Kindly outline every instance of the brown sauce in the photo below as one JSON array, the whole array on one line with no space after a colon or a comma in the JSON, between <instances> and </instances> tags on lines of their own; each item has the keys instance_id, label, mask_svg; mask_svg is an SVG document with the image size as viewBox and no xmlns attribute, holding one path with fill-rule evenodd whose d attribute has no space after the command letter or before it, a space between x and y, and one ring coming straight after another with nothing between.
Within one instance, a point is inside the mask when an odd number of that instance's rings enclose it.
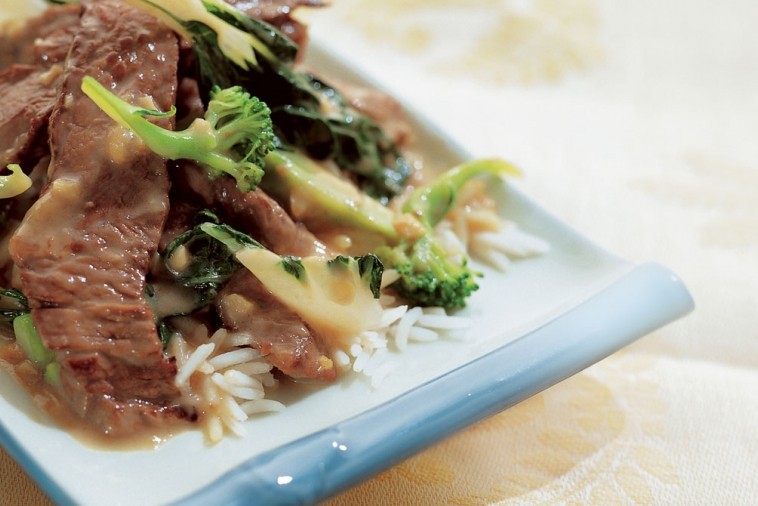
<instances>
[{"instance_id":1,"label":"brown sauce","mask_svg":"<svg viewBox=\"0 0 758 506\"><path fill-rule=\"evenodd\" d=\"M30 396L36 409L28 410L26 414L37 424L58 427L84 445L98 450L141 451L155 449L171 438L193 426L186 423L157 427L150 427L130 435L114 437L95 430L87 426L59 397L54 389L44 381L42 371L34 366L26 357L15 341L8 338L0 332L0 368L4 374L10 375Z\"/></svg>"}]
</instances>

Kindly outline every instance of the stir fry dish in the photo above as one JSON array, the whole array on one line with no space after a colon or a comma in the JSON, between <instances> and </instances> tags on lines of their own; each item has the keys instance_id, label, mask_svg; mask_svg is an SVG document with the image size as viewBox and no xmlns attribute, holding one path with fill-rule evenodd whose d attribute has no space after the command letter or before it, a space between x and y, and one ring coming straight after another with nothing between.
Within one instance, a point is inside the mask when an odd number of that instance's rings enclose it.
<instances>
[{"instance_id":1,"label":"stir fry dish","mask_svg":"<svg viewBox=\"0 0 758 506\"><path fill-rule=\"evenodd\" d=\"M168 427L199 427L211 442L250 430L245 420L258 413L283 410L275 394L280 382L327 385L349 374L361 374L374 386L393 373L392 354L406 349L408 341L424 341L464 332L472 320L461 313L482 281L471 257L504 268L511 259L545 252L546 244L502 219L486 190L492 179L519 174L511 164L497 159L472 160L453 167L428 167L400 104L382 92L328 78L306 64L307 29L292 13L302 7L322 7L320 0L237 1L229 0L86 0L52 3L35 18L3 28L0 40L0 362L46 406L57 405L90 430L113 438Z\"/></svg>"}]
</instances>

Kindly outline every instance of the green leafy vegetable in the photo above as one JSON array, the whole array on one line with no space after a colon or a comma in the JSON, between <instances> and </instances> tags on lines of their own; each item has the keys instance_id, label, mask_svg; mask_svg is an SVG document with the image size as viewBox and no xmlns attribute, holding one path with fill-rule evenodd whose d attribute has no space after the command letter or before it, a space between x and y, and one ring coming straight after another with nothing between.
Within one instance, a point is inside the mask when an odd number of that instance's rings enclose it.
<instances>
[{"instance_id":1,"label":"green leafy vegetable","mask_svg":"<svg viewBox=\"0 0 758 506\"><path fill-rule=\"evenodd\" d=\"M336 89L309 73L294 69L298 48L292 41L274 27L260 20L249 17L220 0L163 1L127 0L130 4L154 14L192 42L198 65L198 79L203 93L217 86L222 88L240 86L267 103L271 110L276 133L283 142L298 147L315 159L332 160L341 168L355 174L363 190L385 203L401 191L411 171L411 166L377 123L351 106Z\"/></svg>"},{"instance_id":2,"label":"green leafy vegetable","mask_svg":"<svg viewBox=\"0 0 758 506\"><path fill-rule=\"evenodd\" d=\"M202 211L196 219L197 225L172 241L163 254L165 264L175 283L196 291L196 308L206 305L214 299L222 286L242 265L238 257L239 253L251 250L259 250L265 253L265 260L279 269L271 269L275 277L292 278L306 285L317 281L320 277L346 279L370 293L378 299L383 267L378 257L371 255L353 258L340 256L334 259L305 259L298 257L278 255L270 251L249 236L223 223L211 211ZM313 269L324 271L315 275Z\"/></svg>"},{"instance_id":3,"label":"green leafy vegetable","mask_svg":"<svg viewBox=\"0 0 758 506\"><path fill-rule=\"evenodd\" d=\"M381 321L382 308L378 300L383 267L379 258L371 254L361 257L340 257L329 260L321 257L311 256L295 260L290 257L282 257L250 241L242 240L240 232L231 232L228 226L212 223L206 223L200 226L208 235L215 238L228 247L238 261L256 277L277 299L299 315L307 325L334 346L344 346L345 340L356 336Z\"/></svg>"},{"instance_id":4,"label":"green leafy vegetable","mask_svg":"<svg viewBox=\"0 0 758 506\"><path fill-rule=\"evenodd\" d=\"M339 275L348 270L353 271L375 298L379 298L379 293L383 268L381 261L374 255L370 254L360 257L349 257L339 256L333 259L311 258L307 262L303 258L288 256L281 256L269 251L259 243L248 236L226 225L212 222L208 222L200 224L198 228L228 248L231 253L238 255L242 252L252 250L262 250L268 252L270 258L277 257L274 263L280 266L281 272L303 282L310 282L313 275L309 272L309 268L317 264L319 269L323 266L327 268L323 271Z\"/></svg>"},{"instance_id":5,"label":"green leafy vegetable","mask_svg":"<svg viewBox=\"0 0 758 506\"><path fill-rule=\"evenodd\" d=\"M475 278L481 275L468 267L468 261L466 256L451 254L446 248L433 234L429 233L413 241L404 241L395 247L384 246L377 249L376 253L388 268L395 268L400 278L391 285L402 297L417 305L424 306L437 306L451 309L465 306L467 298L479 288Z\"/></svg>"},{"instance_id":6,"label":"green leafy vegetable","mask_svg":"<svg viewBox=\"0 0 758 506\"><path fill-rule=\"evenodd\" d=\"M274 146L274 138L269 110L265 103L236 86L222 89L214 87L204 118L194 120L187 129L180 131L167 130L149 121L148 117L166 117L174 114L175 109L165 112L142 108L128 103L116 96L91 77L87 76L82 81L82 90L110 117L136 134L154 152L169 159L190 159L201 163L208 169L211 179L226 173L234 178L241 191L250 191L258 185L263 174L264 157Z\"/></svg>"},{"instance_id":7,"label":"green leafy vegetable","mask_svg":"<svg viewBox=\"0 0 758 506\"><path fill-rule=\"evenodd\" d=\"M0 322L11 326L17 343L29 360L39 369L44 370L44 380L51 385L58 385L60 365L54 361L56 355L44 345L38 333L30 312L27 299L21 291L13 289L0 289Z\"/></svg>"},{"instance_id":8,"label":"green leafy vegetable","mask_svg":"<svg viewBox=\"0 0 758 506\"><path fill-rule=\"evenodd\" d=\"M191 40L198 51L198 56L204 58L202 63L209 66L208 72L217 66L216 62L228 60L245 71L258 63L254 50L265 54L269 51L258 39L224 20L223 17L234 18L241 16L238 11L221 0L163 0L159 1L141 0L124 0L128 4L153 14L186 39Z\"/></svg>"},{"instance_id":9,"label":"green leafy vegetable","mask_svg":"<svg viewBox=\"0 0 758 506\"><path fill-rule=\"evenodd\" d=\"M232 233L240 234L239 241L253 241L249 237L221 224L217 216L209 211L202 211L196 218L197 225L176 237L167 247L162 255L169 272L176 283L195 291L195 308L203 307L213 300L222 286L234 273L240 266L228 247L206 233L202 227L208 222L228 230ZM176 260L180 254L185 260Z\"/></svg>"},{"instance_id":10,"label":"green leafy vegetable","mask_svg":"<svg viewBox=\"0 0 758 506\"><path fill-rule=\"evenodd\" d=\"M31 314L27 313L19 316L13 320L13 326L17 343L24 351L26 355L38 368L42 369L54 359L54 354L44 346L34 324Z\"/></svg>"},{"instance_id":11,"label":"green leafy vegetable","mask_svg":"<svg viewBox=\"0 0 758 506\"><path fill-rule=\"evenodd\" d=\"M467 257L459 252L449 251L449 247L442 243L434 233L434 228L452 208L462 187L472 179L481 176L493 176L502 177L519 174L518 169L504 161L491 159L466 162L447 171L432 183L417 188L404 204L403 211L415 217L425 230L425 234L415 240L403 240L397 246L380 248L377 253L387 266L396 270L401 277L391 286L405 298L416 304L424 306L441 306L447 308L465 307L467 298L479 288L475 278L481 275L469 268Z\"/></svg>"},{"instance_id":12,"label":"green leafy vegetable","mask_svg":"<svg viewBox=\"0 0 758 506\"><path fill-rule=\"evenodd\" d=\"M350 172L356 176L363 191L384 203L401 192L411 172L411 166L397 147L376 122L359 112L346 101L337 90L312 75L302 75L300 79L291 79L291 96L279 102L271 98L272 118L278 134L287 142L301 149L311 157L318 160L332 160L341 168ZM317 97L316 101L309 98L309 93Z\"/></svg>"},{"instance_id":13,"label":"green leafy vegetable","mask_svg":"<svg viewBox=\"0 0 758 506\"><path fill-rule=\"evenodd\" d=\"M380 236L384 242L372 249L381 259L385 268L394 268L401 278L390 286L410 302L419 305L455 308L464 306L468 297L479 288L475 280L479 275L468 266L468 259L459 252L453 252L435 235L434 228L452 208L462 187L472 179L482 176L503 177L520 173L514 166L502 160L488 159L466 162L447 171L432 183L417 188L404 203L403 215L395 213L372 198L357 192L342 180L339 184L333 182L335 178L302 155L275 150L267 156L266 174L261 185L280 201L295 200L307 210L297 217L308 223L308 209L312 209L314 218L359 235L363 231L372 236ZM398 223L410 221L414 234L400 234Z\"/></svg>"},{"instance_id":14,"label":"green leafy vegetable","mask_svg":"<svg viewBox=\"0 0 758 506\"><path fill-rule=\"evenodd\" d=\"M0 289L0 321L8 325L12 325L14 319L29 312L28 301L21 291L14 289Z\"/></svg>"},{"instance_id":15,"label":"green leafy vegetable","mask_svg":"<svg viewBox=\"0 0 758 506\"><path fill-rule=\"evenodd\" d=\"M333 259L328 261L327 264L330 268L336 270L352 268L352 263L357 262L359 276L370 289L374 298L379 298L384 267L380 259L375 254L368 254L352 258L339 255Z\"/></svg>"}]
</instances>

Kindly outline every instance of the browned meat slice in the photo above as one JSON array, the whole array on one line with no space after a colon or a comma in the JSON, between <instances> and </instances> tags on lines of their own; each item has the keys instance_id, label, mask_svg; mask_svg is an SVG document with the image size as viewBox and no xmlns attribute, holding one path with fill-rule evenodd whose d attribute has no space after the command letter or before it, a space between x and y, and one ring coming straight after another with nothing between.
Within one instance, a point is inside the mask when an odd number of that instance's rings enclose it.
<instances>
[{"instance_id":1,"label":"browned meat slice","mask_svg":"<svg viewBox=\"0 0 758 506\"><path fill-rule=\"evenodd\" d=\"M78 4L50 6L38 15L20 24L4 25L0 38L0 70L14 63L21 63L28 64L41 61L51 63L64 60L69 47L72 33L78 28L78 20L81 8Z\"/></svg>"},{"instance_id":2,"label":"browned meat slice","mask_svg":"<svg viewBox=\"0 0 758 506\"><path fill-rule=\"evenodd\" d=\"M31 168L28 164L34 165L48 151L46 139L47 123L56 99L59 69L53 70L31 65L13 65L0 74L0 168L10 163L20 163L28 172Z\"/></svg>"},{"instance_id":3,"label":"browned meat slice","mask_svg":"<svg viewBox=\"0 0 758 506\"><path fill-rule=\"evenodd\" d=\"M260 189L245 193L240 191L231 177L219 177L210 182L204 170L193 163L183 161L172 179L174 185L185 200L192 196L196 199L198 208L208 208L216 210L224 222L253 237L269 249L281 255L308 256L326 256L331 255L327 247L320 241L303 225L294 221L277 202Z\"/></svg>"},{"instance_id":4,"label":"browned meat slice","mask_svg":"<svg viewBox=\"0 0 758 506\"><path fill-rule=\"evenodd\" d=\"M313 7L321 7L327 4L320 0L224 0L250 16L267 22L276 27L303 49L307 43L307 27L292 17L294 10L300 6Z\"/></svg>"},{"instance_id":5,"label":"browned meat slice","mask_svg":"<svg viewBox=\"0 0 758 506\"><path fill-rule=\"evenodd\" d=\"M73 39L73 35L79 24L80 7L75 5L60 7L52 7L41 15L29 22L18 36L20 46L27 52L13 56L17 60L0 74L0 168L9 163L20 163L27 172L44 156L48 153L46 132L48 120L57 96L57 90L62 72L62 66L57 64L64 60ZM13 52L14 44L1 44L0 58Z\"/></svg>"},{"instance_id":6,"label":"browned meat slice","mask_svg":"<svg viewBox=\"0 0 758 506\"><path fill-rule=\"evenodd\" d=\"M225 327L251 335L254 341L253 347L257 348L275 367L288 376L297 379L315 379L333 381L336 377L336 369L310 330L302 321L299 316L285 306L267 290L263 284L248 271L241 268L230 280L218 296L218 307Z\"/></svg>"},{"instance_id":7,"label":"browned meat slice","mask_svg":"<svg viewBox=\"0 0 758 506\"><path fill-rule=\"evenodd\" d=\"M40 16L42 23L42 29L31 47L33 60L42 64L49 65L65 61L73 38L79 29L82 9L80 4L70 4L58 6L54 5L47 8Z\"/></svg>"},{"instance_id":8,"label":"browned meat slice","mask_svg":"<svg viewBox=\"0 0 758 506\"><path fill-rule=\"evenodd\" d=\"M333 82L353 107L378 123L393 142L400 147L405 147L412 143L412 135L413 129L401 104L394 98L381 91L371 88L343 82Z\"/></svg>"},{"instance_id":9,"label":"browned meat slice","mask_svg":"<svg viewBox=\"0 0 758 506\"><path fill-rule=\"evenodd\" d=\"M178 54L176 36L156 20L115 0L85 1L81 24L66 62L65 74L49 127L52 158L49 183L27 215L10 243L10 251L19 269L23 289L29 299L35 323L46 346L55 352L61 367L62 392L77 413L107 434L129 433L138 426L185 415L175 403L179 393L173 383L177 365L164 357L149 307L144 298L145 274L157 246L168 209L169 180L165 162L99 110L79 89L83 76L90 75L128 101L153 101L158 108L166 110L174 103Z\"/></svg>"},{"instance_id":10,"label":"browned meat slice","mask_svg":"<svg viewBox=\"0 0 758 506\"><path fill-rule=\"evenodd\" d=\"M79 24L80 5L54 6L29 22L15 36L19 39L11 44L11 35L2 35L0 56L13 54L17 61L0 73L0 169L11 163L19 163L27 173L49 154L47 142L47 124L56 99L62 73L62 65L58 65L65 58ZM15 54L15 42L23 48L25 54Z\"/></svg>"},{"instance_id":11,"label":"browned meat slice","mask_svg":"<svg viewBox=\"0 0 758 506\"><path fill-rule=\"evenodd\" d=\"M261 190L243 193L237 189L233 177L220 177L211 182L200 167L186 162L173 177L172 194L181 195L186 207L173 206L162 243L167 243L180 232L190 227L192 204L186 204L188 198L196 201L194 209L211 208L218 211L223 221L253 237L277 254L301 256L328 254L326 247L302 225L295 223L278 204ZM229 281L216 299L225 326L252 335L255 341L254 346L262 351L274 366L290 377L329 380L335 379L336 371L324 353L320 339L312 333L299 316L280 302L248 270L240 269Z\"/></svg>"},{"instance_id":12,"label":"browned meat slice","mask_svg":"<svg viewBox=\"0 0 758 506\"><path fill-rule=\"evenodd\" d=\"M326 246L313 235L303 224L295 222L277 202L260 189L249 192L241 192L236 186L233 178L219 178L213 181L216 202L227 223L247 233L258 240L268 248L281 255L308 256L325 256L329 254Z\"/></svg>"}]
</instances>

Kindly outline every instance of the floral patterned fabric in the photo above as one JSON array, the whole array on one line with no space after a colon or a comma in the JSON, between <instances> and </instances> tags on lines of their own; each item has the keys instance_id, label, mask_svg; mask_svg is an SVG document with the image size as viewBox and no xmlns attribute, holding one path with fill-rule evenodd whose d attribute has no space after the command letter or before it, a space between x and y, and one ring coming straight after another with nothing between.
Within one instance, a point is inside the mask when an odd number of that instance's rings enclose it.
<instances>
[{"instance_id":1,"label":"floral patterned fabric","mask_svg":"<svg viewBox=\"0 0 758 506\"><path fill-rule=\"evenodd\" d=\"M679 274L692 292L698 308L688 317L656 332L569 379L500 414L478 424L325 503L331 506L383 504L475 505L552 504L752 504L758 491L758 121L758 76L757 3L744 0L709 1L485 0L335 0L330 8L305 14L314 38L356 64L478 156L502 156L518 164L526 176L516 184L551 211L608 249L632 261L658 260ZM47 504L44 495L5 453L0 452L0 504Z\"/></svg>"}]
</instances>

